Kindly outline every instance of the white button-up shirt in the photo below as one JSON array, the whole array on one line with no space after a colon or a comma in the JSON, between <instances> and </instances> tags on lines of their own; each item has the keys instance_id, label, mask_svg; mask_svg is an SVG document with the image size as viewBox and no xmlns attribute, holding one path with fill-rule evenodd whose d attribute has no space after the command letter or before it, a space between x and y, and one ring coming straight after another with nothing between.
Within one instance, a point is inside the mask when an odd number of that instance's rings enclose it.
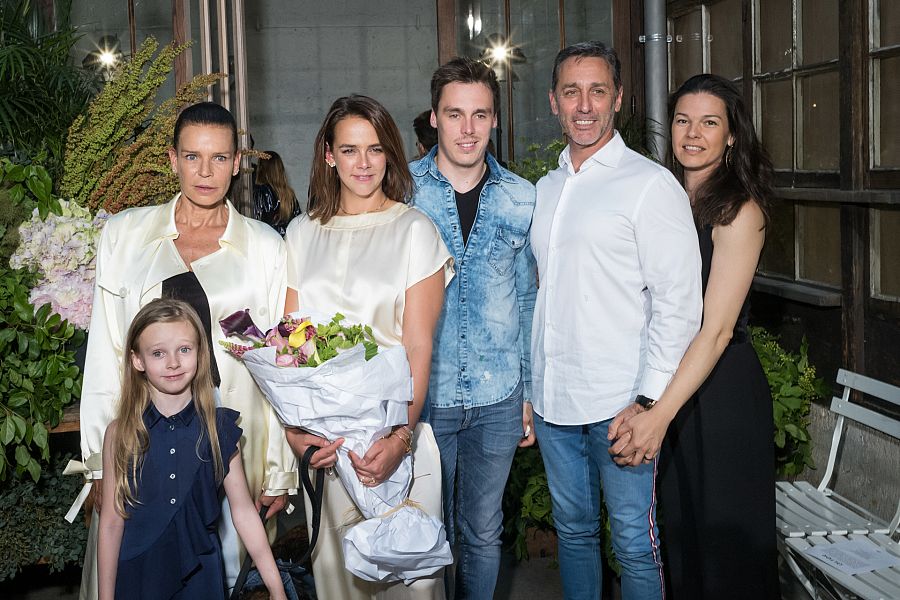
<instances>
[{"instance_id":1,"label":"white button-up shirt","mask_svg":"<svg viewBox=\"0 0 900 600\"><path fill-rule=\"evenodd\" d=\"M670 171L628 149L617 134L574 172L568 146L561 154L558 167L538 182L536 207L531 232L532 249L538 265L539 287L533 321L532 345L533 408L545 421L562 425L590 424L611 418L641 394L658 400L701 324L701 264L697 234L687 196Z\"/></svg>"}]
</instances>

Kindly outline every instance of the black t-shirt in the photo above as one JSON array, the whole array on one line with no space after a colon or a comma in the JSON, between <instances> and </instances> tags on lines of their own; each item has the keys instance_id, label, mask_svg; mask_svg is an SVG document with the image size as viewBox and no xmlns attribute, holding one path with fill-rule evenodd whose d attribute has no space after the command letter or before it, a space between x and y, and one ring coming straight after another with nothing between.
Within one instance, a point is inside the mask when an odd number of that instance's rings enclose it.
<instances>
[{"instance_id":1,"label":"black t-shirt","mask_svg":"<svg viewBox=\"0 0 900 600\"><path fill-rule=\"evenodd\" d=\"M481 179L475 187L465 193L455 192L457 206L462 235L465 244L474 224L478 208L479 199L482 190L487 181L490 174L490 170L485 164L485 170Z\"/></svg>"}]
</instances>

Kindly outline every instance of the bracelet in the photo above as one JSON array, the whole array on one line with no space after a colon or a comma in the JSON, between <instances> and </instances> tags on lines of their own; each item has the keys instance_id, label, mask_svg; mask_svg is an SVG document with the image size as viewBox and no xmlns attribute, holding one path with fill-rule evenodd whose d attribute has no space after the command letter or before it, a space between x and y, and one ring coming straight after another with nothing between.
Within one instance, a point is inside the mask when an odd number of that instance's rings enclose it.
<instances>
[{"instance_id":1,"label":"bracelet","mask_svg":"<svg viewBox=\"0 0 900 600\"><path fill-rule=\"evenodd\" d=\"M412 450L412 433L408 426L404 425L393 430L387 437L395 435L403 442L405 454L411 454Z\"/></svg>"}]
</instances>

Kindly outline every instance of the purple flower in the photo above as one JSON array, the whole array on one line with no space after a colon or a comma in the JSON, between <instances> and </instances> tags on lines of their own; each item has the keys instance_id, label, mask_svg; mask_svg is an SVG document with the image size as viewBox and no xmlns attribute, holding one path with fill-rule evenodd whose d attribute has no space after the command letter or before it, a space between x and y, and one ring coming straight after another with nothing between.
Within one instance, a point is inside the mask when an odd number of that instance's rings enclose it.
<instances>
[{"instance_id":1,"label":"purple flower","mask_svg":"<svg viewBox=\"0 0 900 600\"><path fill-rule=\"evenodd\" d=\"M285 348L289 348L288 340L280 334L280 327L275 327L269 331L265 338L265 344L268 346L272 346L276 348L278 352L282 352Z\"/></svg>"},{"instance_id":2,"label":"purple flower","mask_svg":"<svg viewBox=\"0 0 900 600\"><path fill-rule=\"evenodd\" d=\"M239 359L242 358L243 354L248 351L255 348L252 346L245 346L225 341L221 341L220 344L232 355Z\"/></svg>"},{"instance_id":3,"label":"purple flower","mask_svg":"<svg viewBox=\"0 0 900 600\"><path fill-rule=\"evenodd\" d=\"M315 338L309 338L303 345L298 348L299 358L299 364L306 364L309 362L309 358L315 354L316 350Z\"/></svg>"},{"instance_id":4,"label":"purple flower","mask_svg":"<svg viewBox=\"0 0 900 600\"><path fill-rule=\"evenodd\" d=\"M226 336L236 336L251 339L258 342L262 342L267 336L254 324L248 308L241 311L238 311L227 317L220 320L219 322Z\"/></svg>"}]
</instances>

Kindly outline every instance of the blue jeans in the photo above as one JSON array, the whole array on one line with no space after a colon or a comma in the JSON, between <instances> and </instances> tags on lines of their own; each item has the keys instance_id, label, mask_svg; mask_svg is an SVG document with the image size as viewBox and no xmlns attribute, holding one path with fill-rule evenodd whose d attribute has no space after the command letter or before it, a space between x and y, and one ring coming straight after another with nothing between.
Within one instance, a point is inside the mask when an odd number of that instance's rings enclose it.
<instances>
[{"instance_id":1,"label":"blue jeans","mask_svg":"<svg viewBox=\"0 0 900 600\"><path fill-rule=\"evenodd\" d=\"M509 398L491 405L466 409L462 407L431 408L429 419L440 450L443 476L443 494L445 525L451 545L457 544L457 562L455 582L456 599L490 600L493 596L500 564L502 521L501 500L517 445L522 437L522 386L521 382Z\"/></svg>"},{"instance_id":2,"label":"blue jeans","mask_svg":"<svg viewBox=\"0 0 900 600\"><path fill-rule=\"evenodd\" d=\"M610 518L613 548L622 567L622 600L651 600L664 598L663 574L656 520L656 495L655 482L657 461L635 467L618 467L608 452L607 430L611 420L583 425L563 426L548 423L535 413L534 422L551 493L553 516L559 538L559 561L565 599L600 599L601 581L600 517L601 487Z\"/></svg>"}]
</instances>

